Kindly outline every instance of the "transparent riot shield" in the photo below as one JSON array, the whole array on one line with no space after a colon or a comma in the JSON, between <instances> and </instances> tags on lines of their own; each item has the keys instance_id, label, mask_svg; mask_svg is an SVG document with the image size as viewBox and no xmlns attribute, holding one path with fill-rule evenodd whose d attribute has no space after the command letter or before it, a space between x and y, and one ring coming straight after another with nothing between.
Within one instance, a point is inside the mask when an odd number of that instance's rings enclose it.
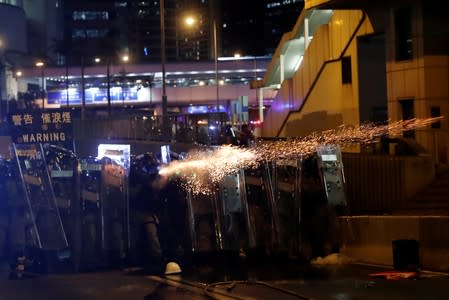
<instances>
[{"instance_id":1,"label":"transparent riot shield","mask_svg":"<svg viewBox=\"0 0 449 300\"><path fill-rule=\"evenodd\" d=\"M104 157L102 160L103 165L101 177L102 177L102 191L100 199L100 206L102 225L101 234L102 232L101 241L103 254L107 260L107 264L111 266L116 266L120 265L121 261L126 258L129 247L129 243L128 239L129 235L128 196L128 168L129 164L119 164L114 160Z\"/></svg>"},{"instance_id":2,"label":"transparent riot shield","mask_svg":"<svg viewBox=\"0 0 449 300\"><path fill-rule=\"evenodd\" d=\"M245 193L244 176L243 170L236 173L228 175L223 178L219 185L219 198L218 205L221 229L220 244L222 248L219 250L237 252L241 249L247 247L248 241L247 233L248 231L248 213Z\"/></svg>"},{"instance_id":3,"label":"transparent riot shield","mask_svg":"<svg viewBox=\"0 0 449 300\"><path fill-rule=\"evenodd\" d=\"M13 144L14 153L16 158L19 172L27 204L27 214L29 221L29 226L28 230L29 235L28 240L32 240L32 244L38 248L44 250L60 250L68 248L68 242L60 215L47 165L43 148L41 144Z\"/></svg>"},{"instance_id":4,"label":"transparent riot shield","mask_svg":"<svg viewBox=\"0 0 449 300\"><path fill-rule=\"evenodd\" d=\"M255 253L257 255L271 255L278 236L278 224L276 214L273 214L273 211L277 211L276 204L273 197L273 191L270 166L265 164L256 169L245 170L246 201L248 208L248 238L247 251Z\"/></svg>"},{"instance_id":5,"label":"transparent riot shield","mask_svg":"<svg viewBox=\"0 0 449 300\"><path fill-rule=\"evenodd\" d=\"M71 267L74 271L78 270L81 244L80 237L80 218L81 204L79 200L78 171L78 161L76 155L70 150L54 145L47 144L42 147L44 148L46 159L51 178L57 206L60 212L61 218L67 237L71 253L67 253L68 257L71 262Z\"/></svg>"},{"instance_id":6,"label":"transparent riot shield","mask_svg":"<svg viewBox=\"0 0 449 300\"><path fill-rule=\"evenodd\" d=\"M11 164L9 160L0 157L0 195L2 195L0 198L0 257L7 258L10 254L11 244L8 237L9 234L10 222L13 218L13 214L12 197L10 189L11 184L15 185L15 178L12 178Z\"/></svg>"},{"instance_id":7,"label":"transparent riot shield","mask_svg":"<svg viewBox=\"0 0 449 300\"><path fill-rule=\"evenodd\" d=\"M36 253L35 249L39 249L36 236L36 228L30 213L25 189L21 177L16 158L14 157L8 160L1 160L0 187L2 206L2 222L5 247L1 247L4 251L4 257L8 259L11 264L15 263L18 257L28 256L31 254L29 250L34 254Z\"/></svg>"},{"instance_id":8,"label":"transparent riot shield","mask_svg":"<svg viewBox=\"0 0 449 300\"><path fill-rule=\"evenodd\" d=\"M281 254L290 257L298 256L301 234L300 236L301 213L301 171L302 159L295 160L275 160L273 171L274 192L277 211L273 212L277 215L278 223L278 237L275 251Z\"/></svg>"},{"instance_id":9,"label":"transparent riot shield","mask_svg":"<svg viewBox=\"0 0 449 300\"><path fill-rule=\"evenodd\" d=\"M337 145L323 145L317 148L317 153L319 160L319 164L322 177L327 198L329 204L333 206L346 206L345 181L341 151L340 147Z\"/></svg>"},{"instance_id":10,"label":"transparent riot shield","mask_svg":"<svg viewBox=\"0 0 449 300\"><path fill-rule=\"evenodd\" d=\"M193 254L204 253L211 253L216 252L222 249L221 240L221 232L219 220L217 213L217 198L216 194L209 194L195 193L191 191L187 191L187 217L189 229L189 235L191 243L191 250Z\"/></svg>"},{"instance_id":11,"label":"transparent riot shield","mask_svg":"<svg viewBox=\"0 0 449 300\"><path fill-rule=\"evenodd\" d=\"M94 158L84 158L79 160L79 181L81 209L81 253L80 268L83 270L91 270L101 266L103 257L102 252L102 225L101 206L102 180L101 176L103 166L101 161Z\"/></svg>"}]
</instances>

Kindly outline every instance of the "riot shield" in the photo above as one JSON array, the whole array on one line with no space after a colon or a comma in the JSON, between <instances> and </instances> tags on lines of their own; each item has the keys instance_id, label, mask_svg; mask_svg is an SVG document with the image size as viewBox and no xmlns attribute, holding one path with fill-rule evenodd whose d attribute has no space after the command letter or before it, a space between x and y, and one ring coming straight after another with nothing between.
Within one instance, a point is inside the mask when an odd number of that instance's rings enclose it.
<instances>
[{"instance_id":1,"label":"riot shield","mask_svg":"<svg viewBox=\"0 0 449 300\"><path fill-rule=\"evenodd\" d=\"M301 172L302 158L295 160L276 160L274 163L273 173L274 191L276 205L277 211L273 212L277 215L278 223L278 236L276 250L279 254L285 254L289 257L297 256L299 252L300 239L301 209Z\"/></svg>"},{"instance_id":2,"label":"riot shield","mask_svg":"<svg viewBox=\"0 0 449 300\"><path fill-rule=\"evenodd\" d=\"M9 189L9 185L14 183L14 179L11 176L11 165L9 160L0 157L0 195L2 195L0 198L0 258L6 258L9 256L8 249L11 248L9 244L8 237L8 233L10 225L10 215L12 218L12 210L10 205L11 197Z\"/></svg>"},{"instance_id":3,"label":"riot shield","mask_svg":"<svg viewBox=\"0 0 449 300\"><path fill-rule=\"evenodd\" d=\"M47 165L43 148L41 144L13 144L14 153L16 158L22 185L27 203L27 215L30 222L29 231L31 243L36 247L43 250L59 250L68 248L68 242L61 219Z\"/></svg>"},{"instance_id":4,"label":"riot shield","mask_svg":"<svg viewBox=\"0 0 449 300\"><path fill-rule=\"evenodd\" d=\"M244 182L244 173L242 169L241 171L225 176L219 184L219 198L218 205L221 229L221 233L220 240L221 250L234 252L238 252L241 248L246 248L248 243L248 239L247 235L248 229L247 227L249 223L247 219L248 215Z\"/></svg>"},{"instance_id":5,"label":"riot shield","mask_svg":"<svg viewBox=\"0 0 449 300\"><path fill-rule=\"evenodd\" d=\"M102 252L102 245L101 241L102 233L101 201L102 185L101 176L103 167L101 161L94 158L84 158L79 160L79 178L81 210L81 248L82 258L80 262L81 269L86 270L91 270L101 266L103 257Z\"/></svg>"},{"instance_id":6,"label":"riot shield","mask_svg":"<svg viewBox=\"0 0 449 300\"><path fill-rule=\"evenodd\" d=\"M269 256L272 252L278 236L278 226L276 216L273 212L277 210L273 195L273 191L270 168L268 164L264 164L256 169L245 170L246 201L248 208L248 240L247 251L254 253L256 255Z\"/></svg>"},{"instance_id":7,"label":"riot shield","mask_svg":"<svg viewBox=\"0 0 449 300\"><path fill-rule=\"evenodd\" d=\"M221 240L221 232L219 220L217 212L217 196L214 194L209 194L195 193L191 191L187 191L187 218L189 229L189 235L191 243L191 249L192 253L211 253L216 252L222 249Z\"/></svg>"},{"instance_id":8,"label":"riot shield","mask_svg":"<svg viewBox=\"0 0 449 300\"><path fill-rule=\"evenodd\" d=\"M108 265L115 266L119 265L126 256L129 248L129 239L128 192L128 164L120 164L111 159L104 157L102 160L103 165L102 172L102 182L101 205L100 205L102 225L102 235L101 237L103 253L108 261Z\"/></svg>"},{"instance_id":9,"label":"riot shield","mask_svg":"<svg viewBox=\"0 0 449 300\"><path fill-rule=\"evenodd\" d=\"M325 192L327 197L328 203L333 206L346 206L347 202L345 192L345 181L341 151L340 147L337 145L325 145L318 147L317 152L318 156L321 175L323 179Z\"/></svg>"},{"instance_id":10,"label":"riot shield","mask_svg":"<svg viewBox=\"0 0 449 300\"><path fill-rule=\"evenodd\" d=\"M327 190L329 182L329 177L324 178L322 168L323 162L318 153L304 158L302 163L301 186L301 254L305 259L309 259L320 256L323 257L338 250L340 240L339 236L338 223L336 212L336 208L334 200L339 199L342 195L338 189L333 193L332 189L338 180L338 176L331 178L335 180L330 186L332 190ZM326 166L329 162L330 166L336 166L335 155L328 157L324 157Z\"/></svg>"},{"instance_id":11,"label":"riot shield","mask_svg":"<svg viewBox=\"0 0 449 300\"><path fill-rule=\"evenodd\" d=\"M47 144L43 146L46 155L46 159L52 181L53 188L56 199L56 203L60 213L62 222L65 230L70 248L70 253L73 269L78 270L81 243L80 238L80 215L81 207L78 182L78 161L76 155L70 150L54 145Z\"/></svg>"},{"instance_id":12,"label":"riot shield","mask_svg":"<svg viewBox=\"0 0 449 300\"><path fill-rule=\"evenodd\" d=\"M128 249L128 200L127 177L127 168L104 156L101 160L92 158L80 160L80 192L82 207L82 245L83 260L80 264L87 269L92 269L106 267L112 267L120 265L126 257Z\"/></svg>"}]
</instances>

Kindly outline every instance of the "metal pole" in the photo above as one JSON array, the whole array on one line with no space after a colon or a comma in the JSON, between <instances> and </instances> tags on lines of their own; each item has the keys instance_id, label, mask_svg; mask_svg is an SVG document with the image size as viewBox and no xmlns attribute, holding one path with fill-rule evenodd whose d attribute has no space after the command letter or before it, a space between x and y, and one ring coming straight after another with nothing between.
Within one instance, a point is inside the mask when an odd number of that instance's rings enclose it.
<instances>
[{"instance_id":1,"label":"metal pole","mask_svg":"<svg viewBox=\"0 0 449 300\"><path fill-rule=\"evenodd\" d=\"M84 120L85 118L85 87L84 64L84 57L81 57L81 87L82 99L81 116L81 120Z\"/></svg>"},{"instance_id":2,"label":"metal pole","mask_svg":"<svg viewBox=\"0 0 449 300\"><path fill-rule=\"evenodd\" d=\"M69 69L67 59L67 55L66 57L65 67L66 75L65 73L66 93L66 106L69 107Z\"/></svg>"},{"instance_id":3,"label":"metal pole","mask_svg":"<svg viewBox=\"0 0 449 300\"><path fill-rule=\"evenodd\" d=\"M42 100L42 108L44 111L45 107L45 88L44 83L45 85L44 80L45 80L44 77L44 70L45 66L42 66L41 73L41 82L42 90L41 94Z\"/></svg>"},{"instance_id":4,"label":"metal pole","mask_svg":"<svg viewBox=\"0 0 449 300\"><path fill-rule=\"evenodd\" d=\"M218 59L217 34L216 21L214 18L213 25L213 35L214 51L215 71L216 94L216 108L218 114L220 108L219 105L219 91L218 72Z\"/></svg>"},{"instance_id":5,"label":"metal pole","mask_svg":"<svg viewBox=\"0 0 449 300\"><path fill-rule=\"evenodd\" d=\"M166 85L166 76L165 67L166 59L165 46L166 48L165 41L165 19L164 0L160 0L160 18L161 52L162 75L162 102L163 130L165 135L168 131L167 116L167 110L168 102L167 104Z\"/></svg>"},{"instance_id":6,"label":"metal pole","mask_svg":"<svg viewBox=\"0 0 449 300\"><path fill-rule=\"evenodd\" d=\"M3 100L2 94L3 86L3 79L5 71L3 61L3 57L1 57L0 64L0 123L2 123L4 118Z\"/></svg>"},{"instance_id":7,"label":"metal pole","mask_svg":"<svg viewBox=\"0 0 449 300\"><path fill-rule=\"evenodd\" d=\"M110 86L110 58L108 58L107 63L107 97L108 111L108 115L110 118L112 114L111 107L111 103Z\"/></svg>"}]
</instances>

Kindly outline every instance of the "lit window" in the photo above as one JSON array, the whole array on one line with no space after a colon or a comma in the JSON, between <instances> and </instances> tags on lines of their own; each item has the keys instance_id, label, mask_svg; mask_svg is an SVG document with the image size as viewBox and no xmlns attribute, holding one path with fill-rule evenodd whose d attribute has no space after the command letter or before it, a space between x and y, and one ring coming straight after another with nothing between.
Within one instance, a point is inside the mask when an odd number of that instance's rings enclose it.
<instances>
[{"instance_id":1,"label":"lit window","mask_svg":"<svg viewBox=\"0 0 449 300\"><path fill-rule=\"evenodd\" d=\"M93 38L104 37L107 35L108 31L107 29L101 29L103 30L95 29L74 29L72 33L72 38L76 38L74 39L81 38Z\"/></svg>"},{"instance_id":2,"label":"lit window","mask_svg":"<svg viewBox=\"0 0 449 300\"><path fill-rule=\"evenodd\" d=\"M115 7L125 7L127 6L127 2L125 1L118 1L114 3Z\"/></svg>"},{"instance_id":3,"label":"lit window","mask_svg":"<svg viewBox=\"0 0 449 300\"><path fill-rule=\"evenodd\" d=\"M106 11L74 11L72 15L73 20L108 20L109 18L109 13Z\"/></svg>"}]
</instances>

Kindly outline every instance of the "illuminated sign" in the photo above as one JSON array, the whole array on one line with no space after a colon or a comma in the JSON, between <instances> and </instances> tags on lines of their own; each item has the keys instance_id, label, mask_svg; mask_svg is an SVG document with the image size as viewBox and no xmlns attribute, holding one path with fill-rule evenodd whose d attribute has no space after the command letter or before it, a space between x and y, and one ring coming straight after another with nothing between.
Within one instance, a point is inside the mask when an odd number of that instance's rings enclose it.
<instances>
[{"instance_id":1,"label":"illuminated sign","mask_svg":"<svg viewBox=\"0 0 449 300\"><path fill-rule=\"evenodd\" d=\"M129 166L131 149L129 144L99 144L98 147L98 152L97 159L102 159L103 157L107 157L113 160L120 165L126 168L130 167Z\"/></svg>"},{"instance_id":2,"label":"illuminated sign","mask_svg":"<svg viewBox=\"0 0 449 300\"><path fill-rule=\"evenodd\" d=\"M15 144L46 143L59 145L65 148L73 150L73 128L72 111L68 110L43 110L38 111L32 111L16 112L8 116L9 123L10 127L11 137Z\"/></svg>"},{"instance_id":3,"label":"illuminated sign","mask_svg":"<svg viewBox=\"0 0 449 300\"><path fill-rule=\"evenodd\" d=\"M162 145L161 148L161 154L162 162L165 164L169 164L171 160L170 153L170 145Z\"/></svg>"},{"instance_id":4,"label":"illuminated sign","mask_svg":"<svg viewBox=\"0 0 449 300\"><path fill-rule=\"evenodd\" d=\"M82 93L80 90L73 88L62 90L47 91L48 104L66 104L73 105L82 103ZM142 91L138 91L136 87L127 88L123 87L112 87L109 96L112 102L131 101L138 101L149 100L149 92L145 93ZM107 89L105 88L92 87L85 90L85 105L93 104L106 103L108 100ZM146 89L144 88L140 90Z\"/></svg>"}]
</instances>

